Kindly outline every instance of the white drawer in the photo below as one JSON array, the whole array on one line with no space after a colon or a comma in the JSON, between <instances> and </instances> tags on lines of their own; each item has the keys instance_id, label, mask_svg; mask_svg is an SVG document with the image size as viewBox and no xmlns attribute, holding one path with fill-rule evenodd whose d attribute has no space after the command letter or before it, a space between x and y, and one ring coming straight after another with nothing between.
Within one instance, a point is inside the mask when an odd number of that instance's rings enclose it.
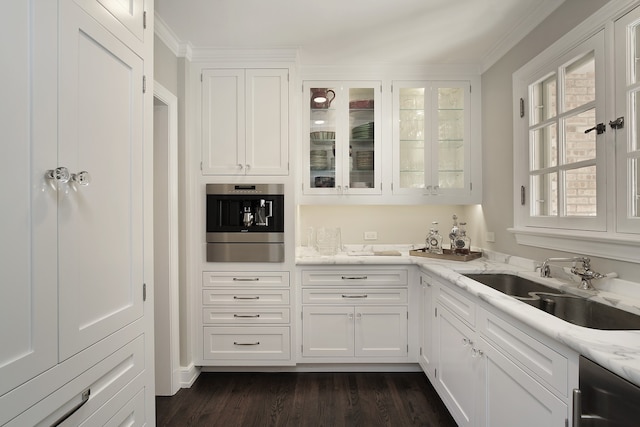
<instances>
[{"instance_id":1,"label":"white drawer","mask_svg":"<svg viewBox=\"0 0 640 427\"><path fill-rule=\"evenodd\" d=\"M144 370L144 336L140 336L133 341L118 350L87 371L65 384L59 389L9 422L5 426L52 425L66 414L73 412L66 422L69 425L77 425L95 412L112 398L132 380ZM83 393L89 389L87 401L74 412L73 409L81 404Z\"/></svg>"},{"instance_id":2,"label":"white drawer","mask_svg":"<svg viewBox=\"0 0 640 427\"><path fill-rule=\"evenodd\" d=\"M327 270L302 270L302 286L324 286L328 285L347 286L355 285L362 286L408 286L408 274L406 269L380 270L352 269L342 270L325 269Z\"/></svg>"},{"instance_id":3,"label":"white drawer","mask_svg":"<svg viewBox=\"0 0 640 427\"><path fill-rule=\"evenodd\" d=\"M438 302L449 309L472 327L475 326L475 321L476 303L463 295L463 293L447 286L441 285L439 288L437 300Z\"/></svg>"},{"instance_id":4,"label":"white drawer","mask_svg":"<svg viewBox=\"0 0 640 427\"><path fill-rule=\"evenodd\" d=\"M269 305L288 305L290 299L289 294L289 290L267 289L204 289L202 301L203 305L218 305L222 304L230 306L235 306L252 305L256 306Z\"/></svg>"},{"instance_id":5,"label":"white drawer","mask_svg":"<svg viewBox=\"0 0 640 427\"><path fill-rule=\"evenodd\" d=\"M244 272L203 272L203 287L218 287L235 288L240 286L263 287L290 287L289 272Z\"/></svg>"},{"instance_id":6,"label":"white drawer","mask_svg":"<svg viewBox=\"0 0 640 427\"><path fill-rule=\"evenodd\" d=\"M523 332L499 317L481 308L478 312L478 331L511 357L523 368L559 392L563 396L568 397L568 361L567 357L559 353Z\"/></svg>"},{"instance_id":7,"label":"white drawer","mask_svg":"<svg viewBox=\"0 0 640 427\"><path fill-rule=\"evenodd\" d=\"M393 288L389 289L373 288L344 288L340 289L330 288L307 288L302 291L303 303L308 304L345 304L352 305L375 304L406 304L408 299L408 292L406 288Z\"/></svg>"},{"instance_id":8,"label":"white drawer","mask_svg":"<svg viewBox=\"0 0 640 427\"><path fill-rule=\"evenodd\" d=\"M145 415L145 390L142 375L133 382L129 384L112 399L78 426L81 427L88 427L95 426L114 427L127 426L134 427L147 425L147 420Z\"/></svg>"},{"instance_id":9,"label":"white drawer","mask_svg":"<svg viewBox=\"0 0 640 427\"><path fill-rule=\"evenodd\" d=\"M289 308L260 308L240 307L236 308L214 307L208 307L203 309L203 324L265 324L278 323L282 324L290 322L290 312Z\"/></svg>"},{"instance_id":10,"label":"white drawer","mask_svg":"<svg viewBox=\"0 0 640 427\"><path fill-rule=\"evenodd\" d=\"M286 360L290 358L290 334L289 327L264 327L232 326L230 327L204 327L203 351L205 360Z\"/></svg>"}]
</instances>

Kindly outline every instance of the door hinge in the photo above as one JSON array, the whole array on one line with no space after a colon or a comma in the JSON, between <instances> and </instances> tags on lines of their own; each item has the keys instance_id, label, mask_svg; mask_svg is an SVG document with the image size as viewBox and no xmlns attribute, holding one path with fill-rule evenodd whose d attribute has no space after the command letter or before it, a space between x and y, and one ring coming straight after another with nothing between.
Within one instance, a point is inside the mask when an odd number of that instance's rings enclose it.
<instances>
[{"instance_id":1,"label":"door hinge","mask_svg":"<svg viewBox=\"0 0 640 427\"><path fill-rule=\"evenodd\" d=\"M406 347L406 351L408 354L409 350L409 346L407 343Z\"/></svg>"},{"instance_id":2,"label":"door hinge","mask_svg":"<svg viewBox=\"0 0 640 427\"><path fill-rule=\"evenodd\" d=\"M146 283L143 283L143 302L146 301Z\"/></svg>"},{"instance_id":3,"label":"door hinge","mask_svg":"<svg viewBox=\"0 0 640 427\"><path fill-rule=\"evenodd\" d=\"M437 311L437 307L435 307L434 312L435 310L434 317L437 317L438 313Z\"/></svg>"},{"instance_id":4,"label":"door hinge","mask_svg":"<svg viewBox=\"0 0 640 427\"><path fill-rule=\"evenodd\" d=\"M409 313L407 310L406 317L408 320L409 318Z\"/></svg>"},{"instance_id":5,"label":"door hinge","mask_svg":"<svg viewBox=\"0 0 640 427\"><path fill-rule=\"evenodd\" d=\"M437 368L434 368L434 377L438 378L437 377Z\"/></svg>"},{"instance_id":6,"label":"door hinge","mask_svg":"<svg viewBox=\"0 0 640 427\"><path fill-rule=\"evenodd\" d=\"M421 355L423 354L423 350L422 347L420 347L419 352L420 356Z\"/></svg>"},{"instance_id":7,"label":"door hinge","mask_svg":"<svg viewBox=\"0 0 640 427\"><path fill-rule=\"evenodd\" d=\"M301 345L301 353L303 353L304 347L305 346Z\"/></svg>"},{"instance_id":8,"label":"door hinge","mask_svg":"<svg viewBox=\"0 0 640 427\"><path fill-rule=\"evenodd\" d=\"M524 103L524 99L522 98L520 98L520 117L523 118L525 113L524 108L525 108Z\"/></svg>"},{"instance_id":9,"label":"door hinge","mask_svg":"<svg viewBox=\"0 0 640 427\"><path fill-rule=\"evenodd\" d=\"M382 83L380 86L380 93L382 93L383 88L382 87Z\"/></svg>"},{"instance_id":10,"label":"door hinge","mask_svg":"<svg viewBox=\"0 0 640 427\"><path fill-rule=\"evenodd\" d=\"M200 169L202 172L203 168L203 163L201 160L200 165Z\"/></svg>"},{"instance_id":11,"label":"door hinge","mask_svg":"<svg viewBox=\"0 0 640 427\"><path fill-rule=\"evenodd\" d=\"M145 10L143 13L143 29L146 29L147 27L147 13Z\"/></svg>"},{"instance_id":12,"label":"door hinge","mask_svg":"<svg viewBox=\"0 0 640 427\"><path fill-rule=\"evenodd\" d=\"M520 201L522 206L524 206L526 202L526 187L523 185L522 185L520 190Z\"/></svg>"},{"instance_id":13,"label":"door hinge","mask_svg":"<svg viewBox=\"0 0 640 427\"><path fill-rule=\"evenodd\" d=\"M472 182L470 182L470 191L473 191L472 184Z\"/></svg>"},{"instance_id":14,"label":"door hinge","mask_svg":"<svg viewBox=\"0 0 640 427\"><path fill-rule=\"evenodd\" d=\"M143 94L146 93L146 76L143 75L142 90Z\"/></svg>"}]
</instances>

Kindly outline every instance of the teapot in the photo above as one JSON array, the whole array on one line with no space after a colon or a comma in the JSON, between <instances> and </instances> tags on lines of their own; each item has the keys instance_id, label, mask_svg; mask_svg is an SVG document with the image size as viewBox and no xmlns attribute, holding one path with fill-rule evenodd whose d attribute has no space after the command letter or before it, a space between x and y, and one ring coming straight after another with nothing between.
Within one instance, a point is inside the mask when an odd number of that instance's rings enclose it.
<instances>
[{"instance_id":1,"label":"teapot","mask_svg":"<svg viewBox=\"0 0 640 427\"><path fill-rule=\"evenodd\" d=\"M335 93L332 89L315 88L311 90L311 108L326 109L330 107L331 103L335 98Z\"/></svg>"}]
</instances>

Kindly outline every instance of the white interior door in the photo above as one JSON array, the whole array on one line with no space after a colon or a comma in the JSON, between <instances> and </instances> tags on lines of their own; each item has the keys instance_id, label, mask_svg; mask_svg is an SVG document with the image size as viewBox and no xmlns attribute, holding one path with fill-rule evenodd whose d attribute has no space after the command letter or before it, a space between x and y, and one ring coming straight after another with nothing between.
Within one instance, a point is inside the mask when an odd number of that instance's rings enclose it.
<instances>
[{"instance_id":1,"label":"white interior door","mask_svg":"<svg viewBox=\"0 0 640 427\"><path fill-rule=\"evenodd\" d=\"M56 88L55 52L56 48L56 2L21 1L4 4L0 19L0 50L6 58L11 58L11 64L2 68L2 79L5 83L0 108L0 128L3 132L0 147L0 198L4 207L0 210L0 395L1 395L57 363L57 286L56 209L56 185L48 183L44 176L46 170L56 168L56 131L55 112L56 104L55 91L46 91L47 87ZM34 3L40 3L36 9Z\"/></svg>"},{"instance_id":2,"label":"white interior door","mask_svg":"<svg viewBox=\"0 0 640 427\"><path fill-rule=\"evenodd\" d=\"M87 186L71 181L64 191L59 191L58 206L60 337L60 361L65 359L142 316L143 312L143 214L142 208L143 94L143 61L71 1L60 1L59 161L73 173L88 172L91 180Z\"/></svg>"}]
</instances>

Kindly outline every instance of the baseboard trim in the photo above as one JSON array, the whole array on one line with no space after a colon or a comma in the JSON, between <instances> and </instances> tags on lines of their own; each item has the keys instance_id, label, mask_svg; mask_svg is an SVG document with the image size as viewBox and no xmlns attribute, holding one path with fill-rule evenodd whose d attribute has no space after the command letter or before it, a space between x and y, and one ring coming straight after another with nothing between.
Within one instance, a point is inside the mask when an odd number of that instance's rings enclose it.
<instances>
[{"instance_id":1,"label":"baseboard trim","mask_svg":"<svg viewBox=\"0 0 640 427\"><path fill-rule=\"evenodd\" d=\"M181 388L190 388L193 384L200 374L201 368L191 364L188 366L180 366L180 384Z\"/></svg>"}]
</instances>

